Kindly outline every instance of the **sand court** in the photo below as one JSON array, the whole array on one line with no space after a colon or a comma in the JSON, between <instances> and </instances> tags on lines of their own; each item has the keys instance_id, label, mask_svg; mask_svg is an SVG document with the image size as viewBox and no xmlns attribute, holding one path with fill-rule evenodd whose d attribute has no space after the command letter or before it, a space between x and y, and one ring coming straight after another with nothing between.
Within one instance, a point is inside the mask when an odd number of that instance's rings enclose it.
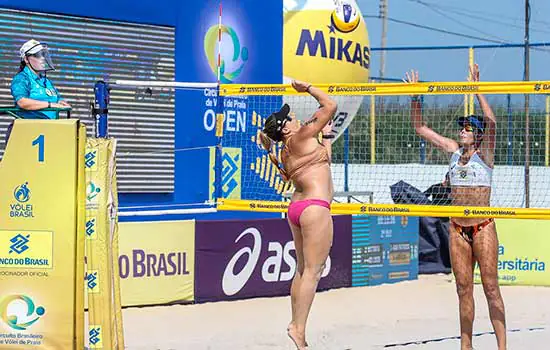
<instances>
[{"instance_id":1,"label":"sand court","mask_svg":"<svg viewBox=\"0 0 550 350\"><path fill-rule=\"evenodd\" d=\"M308 325L308 341L312 350L415 349L459 349L458 306L454 283L449 275L421 275L418 280L370 287L346 288L318 293L314 302ZM204 350L260 350L293 349L285 331L290 318L290 297L276 297L201 304L135 308L128 308L123 311L126 348L133 350L181 350L185 349ZM550 287L502 286L502 292L506 308L509 349L547 349L550 342ZM476 317L474 328L474 349L496 349L496 342L489 319L487 306L481 285L475 285Z\"/></svg>"}]
</instances>

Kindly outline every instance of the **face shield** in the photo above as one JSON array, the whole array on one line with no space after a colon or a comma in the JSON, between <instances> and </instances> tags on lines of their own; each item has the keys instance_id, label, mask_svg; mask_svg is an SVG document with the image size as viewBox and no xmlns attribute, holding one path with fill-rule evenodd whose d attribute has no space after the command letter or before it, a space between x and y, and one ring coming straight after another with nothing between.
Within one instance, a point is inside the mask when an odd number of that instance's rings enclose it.
<instances>
[{"instance_id":1,"label":"face shield","mask_svg":"<svg viewBox=\"0 0 550 350\"><path fill-rule=\"evenodd\" d=\"M25 56L27 59L30 66L34 71L39 72L45 72L55 70L55 68L51 59L49 53L47 46L42 44L38 44L25 52Z\"/></svg>"}]
</instances>

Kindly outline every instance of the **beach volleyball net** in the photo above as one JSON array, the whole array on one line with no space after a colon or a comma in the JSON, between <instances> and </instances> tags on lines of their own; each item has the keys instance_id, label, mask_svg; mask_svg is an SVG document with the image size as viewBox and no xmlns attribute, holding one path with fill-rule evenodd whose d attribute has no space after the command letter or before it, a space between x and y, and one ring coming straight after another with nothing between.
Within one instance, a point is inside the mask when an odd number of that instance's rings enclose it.
<instances>
[{"instance_id":1,"label":"beach volleyball net","mask_svg":"<svg viewBox=\"0 0 550 350\"><path fill-rule=\"evenodd\" d=\"M396 83L384 84L360 84L316 85L337 101L338 111L333 120L333 132L336 136L333 142L331 169L336 193L333 209L334 213L388 215L550 218L550 96L550 82L523 82L433 83L411 84ZM219 144L214 150L219 175L212 174L213 197L217 199L217 210L285 211L293 187L292 183L284 182L259 141L259 134L268 116L287 102L299 120L307 120L319 106L316 100L308 94L300 94L288 85L233 85L220 85L217 133ZM446 194L425 193L427 189L445 191L441 185L449 169L450 153L443 152L418 136L411 121L411 95L419 95L424 124L440 134L457 141L462 128L457 122L458 118L470 115L483 115L475 93L483 94L489 102L497 121L491 198L489 207L457 207L439 199ZM277 155L280 151L280 144L272 147ZM479 147L482 153L485 142Z\"/></svg>"}]
</instances>

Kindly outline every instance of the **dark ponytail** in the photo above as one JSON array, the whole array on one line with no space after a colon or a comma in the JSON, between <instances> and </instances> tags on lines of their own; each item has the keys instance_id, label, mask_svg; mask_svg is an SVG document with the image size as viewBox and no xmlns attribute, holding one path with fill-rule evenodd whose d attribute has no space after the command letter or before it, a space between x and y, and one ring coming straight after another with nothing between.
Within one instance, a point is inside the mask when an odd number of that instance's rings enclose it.
<instances>
[{"instance_id":1,"label":"dark ponytail","mask_svg":"<svg viewBox=\"0 0 550 350\"><path fill-rule=\"evenodd\" d=\"M25 60L22 59L20 63L19 72L22 72L26 66L26 64Z\"/></svg>"}]
</instances>

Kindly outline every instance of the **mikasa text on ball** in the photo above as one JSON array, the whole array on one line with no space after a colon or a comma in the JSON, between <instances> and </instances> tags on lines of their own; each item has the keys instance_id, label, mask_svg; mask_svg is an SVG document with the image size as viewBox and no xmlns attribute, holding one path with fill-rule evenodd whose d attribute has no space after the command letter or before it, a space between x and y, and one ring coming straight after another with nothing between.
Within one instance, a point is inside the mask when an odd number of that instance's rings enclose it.
<instances>
[{"instance_id":1,"label":"mikasa text on ball","mask_svg":"<svg viewBox=\"0 0 550 350\"><path fill-rule=\"evenodd\" d=\"M288 84L294 79L316 84L336 84L365 83L369 82L370 59L370 48L366 23L362 18L361 12L355 0L284 0L283 71L283 83ZM331 95L338 105L332 128L337 140L356 116L365 96L352 96L344 94ZM302 121L309 119L318 108L318 103L310 96L283 96L283 102L288 103L298 119Z\"/></svg>"}]
</instances>

